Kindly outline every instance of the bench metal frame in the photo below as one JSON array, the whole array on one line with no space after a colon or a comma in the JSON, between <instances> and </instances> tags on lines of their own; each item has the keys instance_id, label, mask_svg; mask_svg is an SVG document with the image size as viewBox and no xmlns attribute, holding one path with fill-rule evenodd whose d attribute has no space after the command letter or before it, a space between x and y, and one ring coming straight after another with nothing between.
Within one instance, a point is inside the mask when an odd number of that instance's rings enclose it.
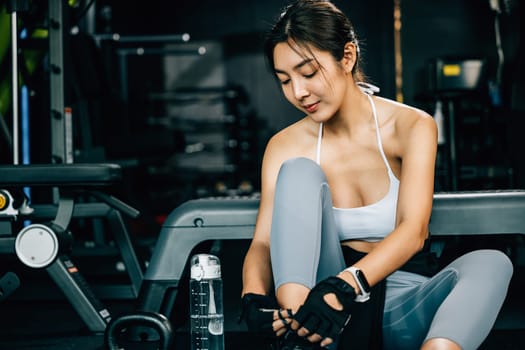
<instances>
[{"instance_id":1,"label":"bench metal frame","mask_svg":"<svg viewBox=\"0 0 525 350\"><path fill-rule=\"evenodd\" d=\"M18 191L22 187L49 187L55 196L54 203L30 205L35 212L26 216L13 217L12 213L0 212L0 220L2 230L0 234L0 254L15 254L15 243L18 232L12 232L11 223L15 220L33 220L37 221L53 219L52 222L67 231L71 220L81 218L99 218L106 219L110 226L111 232L130 278L129 293L137 297L143 278L143 273L121 213L137 218L139 212L118 199L104 193L100 190L121 181L121 167L114 164L84 164L45 164L0 166L0 188ZM59 288L91 332L102 333L111 319L111 314L86 282L69 256L69 251L59 253L53 262L43 268ZM94 200L86 203L77 203L76 198L79 191Z\"/></svg>"},{"instance_id":2,"label":"bench metal frame","mask_svg":"<svg viewBox=\"0 0 525 350\"><path fill-rule=\"evenodd\" d=\"M251 239L254 231L259 203L259 197L221 197L190 200L173 210L163 225L144 277L121 216L121 211L135 218L138 212L116 199L97 191L100 202L75 204L73 198L62 193L57 203L35 207L35 217L54 217L66 227L71 218L104 216L110 220L114 234L132 281L132 289L138 292L138 310L159 313L167 316L171 314L181 280L191 253L201 243L205 241ZM525 190L509 190L505 191L489 191L438 193L434 195L433 208L429 226L432 236L460 236L518 234L525 234ZM60 188L84 187L93 188L110 185L120 179L120 168L114 165L94 164L71 165L0 166L0 187L46 186ZM67 267L68 257L60 257L46 269L83 319L90 330L96 332L104 331L108 318L100 315L96 300L88 288L71 276ZM9 232L0 232L0 254L13 254L14 236Z\"/></svg>"},{"instance_id":3,"label":"bench metal frame","mask_svg":"<svg viewBox=\"0 0 525 350\"><path fill-rule=\"evenodd\" d=\"M236 197L230 198L218 197L191 200L174 209L164 223L145 276L139 297L139 306L142 310L158 312L168 315L171 311L184 270L192 252L200 243L211 240L252 239L259 202L257 197ZM525 190L510 190L506 191L484 191L441 193L435 193L430 223L430 232L433 237L466 235L525 234Z\"/></svg>"}]
</instances>

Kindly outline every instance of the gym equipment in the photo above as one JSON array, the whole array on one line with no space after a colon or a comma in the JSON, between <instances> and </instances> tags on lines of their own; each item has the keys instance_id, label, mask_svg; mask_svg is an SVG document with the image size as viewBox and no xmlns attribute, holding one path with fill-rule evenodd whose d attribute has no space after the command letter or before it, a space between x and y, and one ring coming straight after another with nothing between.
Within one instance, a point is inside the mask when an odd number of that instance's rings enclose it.
<instances>
[{"instance_id":1,"label":"gym equipment","mask_svg":"<svg viewBox=\"0 0 525 350\"><path fill-rule=\"evenodd\" d=\"M122 316L110 322L104 335L104 343L109 350L117 350L121 348L118 345L118 336L128 327L133 326L135 327L140 326L152 328L156 330L160 337L158 348L160 350L168 350L172 344L173 341L171 324L167 317L158 313L148 312L138 312L136 313Z\"/></svg>"},{"instance_id":2,"label":"gym equipment","mask_svg":"<svg viewBox=\"0 0 525 350\"><path fill-rule=\"evenodd\" d=\"M256 196L250 197L220 197L189 200L173 210L163 225L140 290L138 301L138 312L151 312L168 316L171 314L185 268L192 250L200 243L212 240L251 239L254 230L259 200ZM439 193L434 195L433 209L430 224L430 232L435 236L525 234L525 190L509 190L505 191L482 191ZM107 329L106 333L113 332L113 329ZM129 314L121 317L129 318ZM134 325L132 321L127 325Z\"/></svg>"},{"instance_id":3,"label":"gym equipment","mask_svg":"<svg viewBox=\"0 0 525 350\"><path fill-rule=\"evenodd\" d=\"M0 248L0 254L15 254L21 262L31 268L45 270L59 288L82 319L89 330L95 333L102 333L111 319L111 314L90 288L69 256L74 235L69 229L71 218L106 218L130 279L129 291L135 298L142 282L142 269L136 256L121 213L136 219L140 212L116 198L101 192L100 188L114 184L121 179L121 167L113 164L40 164L38 165L0 165L0 188L13 188L0 190ZM29 206L20 188L33 186L53 188L56 199L55 203ZM76 201L79 193L85 197L89 196L95 200L80 203ZM13 229L16 225L26 220L32 221L18 232Z\"/></svg>"},{"instance_id":4,"label":"gym equipment","mask_svg":"<svg viewBox=\"0 0 525 350\"><path fill-rule=\"evenodd\" d=\"M57 188L61 190L57 203L29 206L11 194L12 190L2 190L3 199L0 209L0 254L15 254L29 266L47 271L92 332L104 332L107 345L113 344L124 330L139 327L151 328L157 331L162 346L171 342L172 331L168 318L172 312L184 271L192 251L197 245L205 241L239 239L252 239L259 202L258 196L242 197L218 197L191 200L174 209L164 223L144 277L131 243L121 213L136 217L138 212L119 200L97 190L101 187L108 186L119 180L121 175L119 166L110 164L54 164L50 165L20 165L0 166L0 187L7 187L44 186ZM68 255L69 246L74 234L67 229L71 218L104 217L110 221L113 234L132 282L130 288L137 297L137 312L111 319L111 314L89 288ZM525 190L495 191L440 193L435 194L430 226L433 236L465 235L525 234ZM10 230L18 216L28 218L36 222L15 234ZM75 191L79 189L91 194L97 201L80 203L75 202ZM36 221L55 217L50 223Z\"/></svg>"},{"instance_id":5,"label":"gym equipment","mask_svg":"<svg viewBox=\"0 0 525 350\"><path fill-rule=\"evenodd\" d=\"M11 272L6 272L0 279L0 301L4 300L5 299L10 295L19 287L20 283L20 281L18 277L15 273Z\"/></svg>"}]
</instances>

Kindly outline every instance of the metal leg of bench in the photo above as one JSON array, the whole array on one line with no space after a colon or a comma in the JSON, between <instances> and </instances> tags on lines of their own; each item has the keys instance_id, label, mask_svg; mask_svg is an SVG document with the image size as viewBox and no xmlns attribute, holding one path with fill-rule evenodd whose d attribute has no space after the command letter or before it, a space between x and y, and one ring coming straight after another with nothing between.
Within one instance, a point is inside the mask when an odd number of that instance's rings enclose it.
<instances>
[{"instance_id":1,"label":"metal leg of bench","mask_svg":"<svg viewBox=\"0 0 525 350\"><path fill-rule=\"evenodd\" d=\"M158 312L166 315L170 313L177 294L181 278L187 262L193 249L202 242L219 239L223 240L240 239L250 239L253 234L254 226L248 225L244 226L187 227L164 227L161 232L144 278L143 285L139 294L139 310Z\"/></svg>"},{"instance_id":2,"label":"metal leg of bench","mask_svg":"<svg viewBox=\"0 0 525 350\"><path fill-rule=\"evenodd\" d=\"M94 294L74 264L67 256L64 255L59 257L50 265L46 269L48 273L76 311L91 332L99 333L104 332L106 326L109 322L111 318L108 310Z\"/></svg>"},{"instance_id":3,"label":"metal leg of bench","mask_svg":"<svg viewBox=\"0 0 525 350\"><path fill-rule=\"evenodd\" d=\"M129 277L131 282L131 286L133 297L137 297L141 285L143 280L143 274L141 266L136 254L124 221L120 212L114 209L112 209L108 212L107 217L113 236L118 247Z\"/></svg>"}]
</instances>

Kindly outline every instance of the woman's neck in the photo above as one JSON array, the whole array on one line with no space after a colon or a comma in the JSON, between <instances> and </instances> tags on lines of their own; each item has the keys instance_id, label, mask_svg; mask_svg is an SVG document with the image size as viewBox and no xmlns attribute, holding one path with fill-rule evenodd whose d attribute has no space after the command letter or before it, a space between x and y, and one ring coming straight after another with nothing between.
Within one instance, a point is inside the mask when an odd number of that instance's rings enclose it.
<instances>
[{"instance_id":1,"label":"woman's neck","mask_svg":"<svg viewBox=\"0 0 525 350\"><path fill-rule=\"evenodd\" d=\"M363 127L368 128L373 125L374 122L372 110L367 95L355 84L349 89L345 99L336 115L324 124L324 127L330 132L334 134L346 134L350 135Z\"/></svg>"}]
</instances>

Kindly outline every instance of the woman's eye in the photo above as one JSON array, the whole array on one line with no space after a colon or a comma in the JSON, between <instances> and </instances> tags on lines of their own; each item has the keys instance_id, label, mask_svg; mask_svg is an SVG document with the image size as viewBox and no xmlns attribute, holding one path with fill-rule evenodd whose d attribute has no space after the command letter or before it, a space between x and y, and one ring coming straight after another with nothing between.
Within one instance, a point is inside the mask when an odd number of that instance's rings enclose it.
<instances>
[{"instance_id":1,"label":"woman's eye","mask_svg":"<svg viewBox=\"0 0 525 350\"><path fill-rule=\"evenodd\" d=\"M282 80L280 81L281 85L287 85L290 81L290 79L285 79L287 80Z\"/></svg>"},{"instance_id":2,"label":"woman's eye","mask_svg":"<svg viewBox=\"0 0 525 350\"><path fill-rule=\"evenodd\" d=\"M310 74L305 74L304 77L307 78L311 78L315 76L317 72L318 71L315 71Z\"/></svg>"}]
</instances>

